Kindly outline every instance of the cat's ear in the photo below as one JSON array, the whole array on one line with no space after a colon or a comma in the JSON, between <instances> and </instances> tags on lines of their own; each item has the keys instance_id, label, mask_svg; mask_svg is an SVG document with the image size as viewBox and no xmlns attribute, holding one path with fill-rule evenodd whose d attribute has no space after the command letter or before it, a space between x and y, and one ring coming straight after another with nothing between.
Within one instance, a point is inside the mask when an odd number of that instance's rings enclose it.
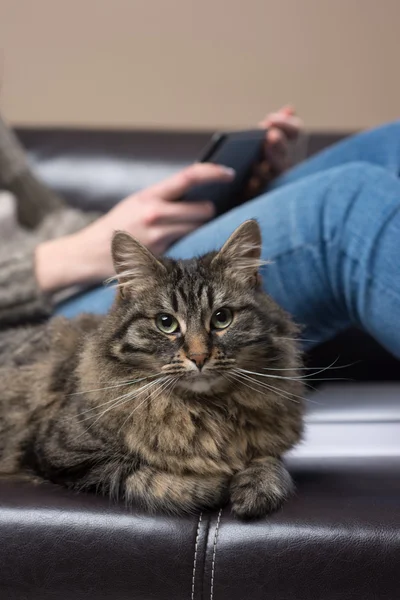
<instances>
[{"instance_id":1,"label":"cat's ear","mask_svg":"<svg viewBox=\"0 0 400 600\"><path fill-rule=\"evenodd\" d=\"M242 278L250 279L258 283L260 282L260 277L258 273L260 266L265 263L261 259L262 240L259 226L256 220L248 220L241 224L232 234L214 258L211 264L224 266L228 270Z\"/></svg>"},{"instance_id":2,"label":"cat's ear","mask_svg":"<svg viewBox=\"0 0 400 600\"><path fill-rule=\"evenodd\" d=\"M116 231L113 236L111 247L112 258L121 295L126 295L127 290L131 287L137 290L143 286L147 285L150 279L156 279L165 272L165 268L149 250L142 244L126 232L120 231Z\"/></svg>"}]
</instances>

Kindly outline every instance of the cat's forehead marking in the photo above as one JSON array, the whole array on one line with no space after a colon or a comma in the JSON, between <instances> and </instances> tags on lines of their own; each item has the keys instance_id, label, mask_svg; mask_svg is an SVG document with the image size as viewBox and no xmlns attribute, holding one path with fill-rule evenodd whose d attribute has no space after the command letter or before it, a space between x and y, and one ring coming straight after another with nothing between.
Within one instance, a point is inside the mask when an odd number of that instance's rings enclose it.
<instances>
[{"instance_id":1,"label":"cat's forehead marking","mask_svg":"<svg viewBox=\"0 0 400 600\"><path fill-rule=\"evenodd\" d=\"M191 269L185 270L182 266L179 270L179 279L176 272L174 278L167 290L163 290L163 300L166 301L165 307L178 316L183 317L187 321L194 321L205 322L210 318L210 313L225 305L232 294L226 286L210 277L207 277L208 273L201 271L197 272Z\"/></svg>"},{"instance_id":2,"label":"cat's forehead marking","mask_svg":"<svg viewBox=\"0 0 400 600\"><path fill-rule=\"evenodd\" d=\"M179 261L170 273L169 283L164 287L160 288L158 298L161 310L174 314L178 318L183 334L188 328L197 327L207 327L212 313L220 308L237 302L238 293L229 285L229 281L225 280L218 273L214 273L206 266L194 261Z\"/></svg>"},{"instance_id":3,"label":"cat's forehead marking","mask_svg":"<svg viewBox=\"0 0 400 600\"><path fill-rule=\"evenodd\" d=\"M226 290L220 289L219 289L214 292L214 304L213 308L218 308L225 304L226 300Z\"/></svg>"}]
</instances>

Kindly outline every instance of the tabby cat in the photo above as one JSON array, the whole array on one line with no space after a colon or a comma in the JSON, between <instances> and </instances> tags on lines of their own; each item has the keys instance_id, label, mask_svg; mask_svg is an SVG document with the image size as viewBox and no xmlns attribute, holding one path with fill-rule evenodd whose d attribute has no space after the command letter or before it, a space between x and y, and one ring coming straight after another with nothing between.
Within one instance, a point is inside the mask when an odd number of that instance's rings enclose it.
<instances>
[{"instance_id":1,"label":"tabby cat","mask_svg":"<svg viewBox=\"0 0 400 600\"><path fill-rule=\"evenodd\" d=\"M120 231L113 236L112 253L118 281L116 301L107 316L83 315L70 320L57 316L47 324L10 331L8 350L2 353L0 375L0 473L27 473L78 490L93 490L153 511L186 512L218 506L230 500L233 512L240 518L258 517L278 508L293 488L291 480L280 456L300 439L302 428L302 382L299 373L300 358L296 342L297 328L283 311L262 291L260 275L261 235L256 221L246 221L232 235L220 251L189 260L158 259L128 234Z\"/></svg>"}]
</instances>

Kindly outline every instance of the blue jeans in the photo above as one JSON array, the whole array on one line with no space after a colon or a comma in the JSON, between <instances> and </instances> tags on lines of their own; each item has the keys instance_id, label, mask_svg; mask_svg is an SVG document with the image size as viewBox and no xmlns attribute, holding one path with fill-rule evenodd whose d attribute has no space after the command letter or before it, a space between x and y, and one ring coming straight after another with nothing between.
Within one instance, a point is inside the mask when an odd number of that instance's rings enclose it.
<instances>
[{"instance_id":1,"label":"blue jeans","mask_svg":"<svg viewBox=\"0 0 400 600\"><path fill-rule=\"evenodd\" d=\"M323 341L351 325L356 325L367 331L395 355L400 357L400 262L397 255L400 245L400 121L352 137L328 149L282 176L261 196L210 222L174 245L168 253L172 257L187 258L219 247L239 224L249 218L257 218L263 233L263 258L273 262L263 268L264 289L304 327L303 336L305 349ZM69 317L82 311L105 313L113 301L113 289L97 288L62 304L57 311Z\"/></svg>"}]
</instances>

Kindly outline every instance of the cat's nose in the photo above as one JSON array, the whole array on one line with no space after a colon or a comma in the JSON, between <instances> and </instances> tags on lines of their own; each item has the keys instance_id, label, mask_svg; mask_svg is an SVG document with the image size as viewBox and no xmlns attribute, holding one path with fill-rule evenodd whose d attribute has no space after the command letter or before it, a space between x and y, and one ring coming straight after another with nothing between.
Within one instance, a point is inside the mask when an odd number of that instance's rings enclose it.
<instances>
[{"instance_id":1,"label":"cat's nose","mask_svg":"<svg viewBox=\"0 0 400 600\"><path fill-rule=\"evenodd\" d=\"M195 363L199 370L201 370L205 363L208 357L208 353L191 353L187 356L191 361Z\"/></svg>"}]
</instances>

